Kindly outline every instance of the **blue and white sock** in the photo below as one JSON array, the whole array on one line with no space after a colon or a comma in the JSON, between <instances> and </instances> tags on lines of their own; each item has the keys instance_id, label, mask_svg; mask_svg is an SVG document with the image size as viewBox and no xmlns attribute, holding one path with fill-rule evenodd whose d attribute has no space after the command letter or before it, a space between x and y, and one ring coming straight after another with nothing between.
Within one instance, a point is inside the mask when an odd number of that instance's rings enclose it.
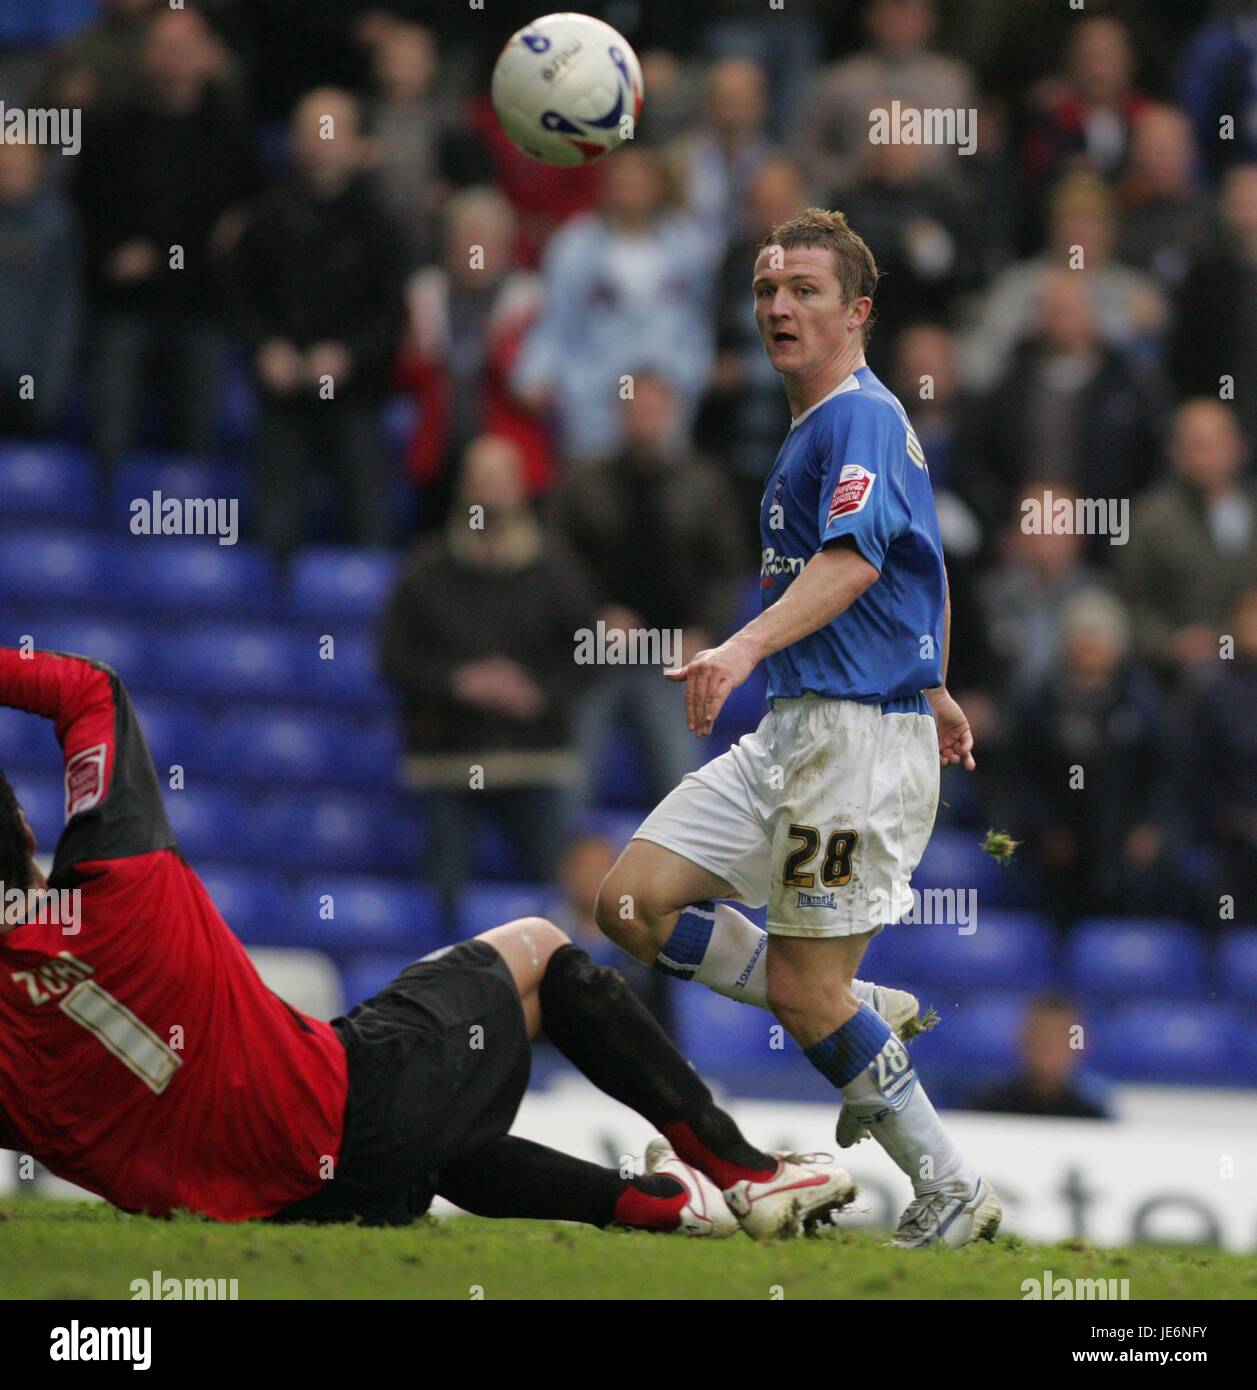
<instances>
[{"instance_id":1,"label":"blue and white sock","mask_svg":"<svg viewBox=\"0 0 1257 1390\"><path fill-rule=\"evenodd\" d=\"M844 1103L911 1181L916 1195L955 1188L970 1191L978 1179L946 1132L918 1077L907 1051L884 1020L865 1002L855 1015L831 1035L804 1050L809 1060L844 1095Z\"/></svg>"},{"instance_id":2,"label":"blue and white sock","mask_svg":"<svg viewBox=\"0 0 1257 1390\"><path fill-rule=\"evenodd\" d=\"M766 964L767 934L729 904L707 901L689 905L682 911L670 937L656 957L655 968L676 978L696 981L727 997L767 1009Z\"/></svg>"}]
</instances>

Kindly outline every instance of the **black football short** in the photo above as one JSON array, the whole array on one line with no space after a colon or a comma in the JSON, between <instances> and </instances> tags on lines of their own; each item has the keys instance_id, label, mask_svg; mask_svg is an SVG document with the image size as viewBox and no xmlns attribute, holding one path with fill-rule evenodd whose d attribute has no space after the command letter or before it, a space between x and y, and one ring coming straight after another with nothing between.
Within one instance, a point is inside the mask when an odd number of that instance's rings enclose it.
<instances>
[{"instance_id":1,"label":"black football short","mask_svg":"<svg viewBox=\"0 0 1257 1390\"><path fill-rule=\"evenodd\" d=\"M441 1167L510 1131L529 1080L530 1054L521 1000L505 962L493 946L472 939L417 961L377 994L332 1023L345 1045L348 1059L348 1091L344 1137L338 1170L322 1191L277 1213L275 1220L342 1221L358 1218L376 1224L404 1224L427 1210L436 1191Z\"/></svg>"}]
</instances>

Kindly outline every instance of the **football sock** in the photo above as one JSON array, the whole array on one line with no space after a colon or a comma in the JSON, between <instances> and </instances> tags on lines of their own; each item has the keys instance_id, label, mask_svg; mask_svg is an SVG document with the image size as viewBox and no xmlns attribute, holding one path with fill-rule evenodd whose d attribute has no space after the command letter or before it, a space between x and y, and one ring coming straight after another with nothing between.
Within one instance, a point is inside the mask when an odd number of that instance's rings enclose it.
<instances>
[{"instance_id":1,"label":"football sock","mask_svg":"<svg viewBox=\"0 0 1257 1390\"><path fill-rule=\"evenodd\" d=\"M542 1027L552 1043L598 1088L636 1111L670 1139L678 1155L725 1189L745 1178L761 1179L777 1170L777 1160L748 1144L731 1118L716 1107L709 1089L614 969L595 965L583 949L569 944L553 953L539 987Z\"/></svg>"},{"instance_id":2,"label":"football sock","mask_svg":"<svg viewBox=\"0 0 1257 1390\"><path fill-rule=\"evenodd\" d=\"M733 906L709 900L689 905L681 913L671 936L656 958L655 968L678 979L693 980L730 999L767 1009L766 961L767 934ZM854 979L851 987L861 1001L873 1006L875 985Z\"/></svg>"},{"instance_id":3,"label":"football sock","mask_svg":"<svg viewBox=\"0 0 1257 1390\"><path fill-rule=\"evenodd\" d=\"M506 1135L457 1160L439 1172L437 1186L439 1194L470 1213L486 1217L567 1220L603 1227L616 1223L645 1229L666 1231L675 1229L689 1196L680 1181L662 1173L624 1180L615 1169L604 1168L522 1138Z\"/></svg>"},{"instance_id":4,"label":"football sock","mask_svg":"<svg viewBox=\"0 0 1257 1390\"><path fill-rule=\"evenodd\" d=\"M832 1034L804 1050L809 1060L844 1095L844 1103L910 1179L917 1195L963 1185L972 1186L977 1177L947 1133L917 1077L906 1048L894 1036L887 1023L865 1002L854 1016Z\"/></svg>"}]
</instances>

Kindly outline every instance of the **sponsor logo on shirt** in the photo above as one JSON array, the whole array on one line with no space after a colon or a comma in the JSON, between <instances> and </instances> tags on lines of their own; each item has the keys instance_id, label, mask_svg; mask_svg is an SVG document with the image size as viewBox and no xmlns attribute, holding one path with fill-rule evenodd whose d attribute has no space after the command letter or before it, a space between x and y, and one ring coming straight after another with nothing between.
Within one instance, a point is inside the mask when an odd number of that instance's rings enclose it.
<instances>
[{"instance_id":1,"label":"sponsor logo on shirt","mask_svg":"<svg viewBox=\"0 0 1257 1390\"><path fill-rule=\"evenodd\" d=\"M103 743L74 754L67 762L65 772L65 789L66 795L65 816L67 821L75 815L96 806L102 798L105 778L106 747Z\"/></svg>"},{"instance_id":2,"label":"sponsor logo on shirt","mask_svg":"<svg viewBox=\"0 0 1257 1390\"><path fill-rule=\"evenodd\" d=\"M850 463L843 466L832 496L827 518L827 525L838 518L860 511L867 503L876 475L858 464Z\"/></svg>"},{"instance_id":3,"label":"sponsor logo on shirt","mask_svg":"<svg viewBox=\"0 0 1257 1390\"><path fill-rule=\"evenodd\" d=\"M805 562L803 558L779 555L773 547L764 547L761 556L761 588L770 588L775 579L783 575L795 576L802 572Z\"/></svg>"}]
</instances>

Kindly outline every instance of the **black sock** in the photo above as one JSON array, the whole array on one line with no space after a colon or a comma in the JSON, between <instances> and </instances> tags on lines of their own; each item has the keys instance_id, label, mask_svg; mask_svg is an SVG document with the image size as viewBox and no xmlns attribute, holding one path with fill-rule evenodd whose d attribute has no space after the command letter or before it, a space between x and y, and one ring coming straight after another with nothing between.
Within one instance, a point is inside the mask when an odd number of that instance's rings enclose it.
<instances>
[{"instance_id":1,"label":"black sock","mask_svg":"<svg viewBox=\"0 0 1257 1390\"><path fill-rule=\"evenodd\" d=\"M543 1030L558 1049L600 1090L635 1110L670 1138L678 1154L726 1189L740 1177L776 1171L777 1161L746 1142L731 1117L716 1107L709 1089L613 968L596 966L584 950L569 944L553 953L539 989Z\"/></svg>"},{"instance_id":2,"label":"black sock","mask_svg":"<svg viewBox=\"0 0 1257 1390\"><path fill-rule=\"evenodd\" d=\"M652 1175L625 1181L615 1169L604 1168L522 1138L508 1135L458 1159L439 1173L437 1187L439 1194L468 1212L484 1217L568 1220L604 1227L626 1216L624 1196L627 1187L659 1202L629 1201L628 1207L634 1216L641 1207L642 1217L627 1224L645 1224L653 1214L651 1206L669 1210L682 1187L678 1181L665 1175Z\"/></svg>"}]
</instances>

